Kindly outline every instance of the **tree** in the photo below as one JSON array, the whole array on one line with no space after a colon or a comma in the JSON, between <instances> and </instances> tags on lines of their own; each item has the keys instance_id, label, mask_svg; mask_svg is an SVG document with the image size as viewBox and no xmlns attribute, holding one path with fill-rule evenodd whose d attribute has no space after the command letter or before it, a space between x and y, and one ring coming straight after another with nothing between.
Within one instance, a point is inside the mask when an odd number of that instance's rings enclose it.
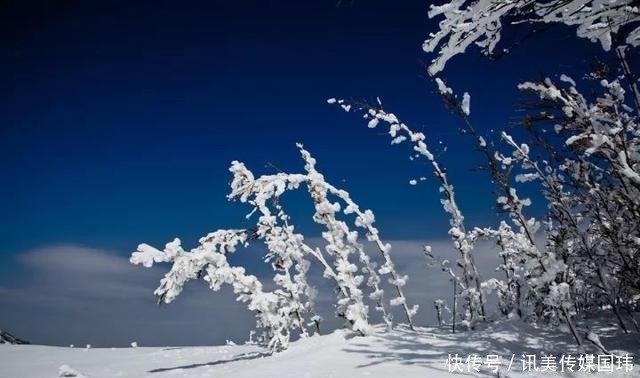
<instances>
[{"instance_id":1,"label":"tree","mask_svg":"<svg viewBox=\"0 0 640 378\"><path fill-rule=\"evenodd\" d=\"M623 332L640 331L635 315L640 306L640 94L626 54L640 44L640 12L636 0L595 1L559 0L542 1L454 0L444 5L431 6L430 17L444 15L438 30L424 43L425 51L438 53L428 70L431 75L441 72L447 61L475 42L487 55L493 53L500 38L503 23L560 23L576 28L578 36L598 41L606 51L614 47L622 66L612 78L596 71L584 76L597 81L597 90L585 96L575 81L566 75L518 85L519 89L533 95L521 123L528 132L527 144L502 131L499 140L488 139L472 123L470 94L458 97L441 77L432 77L445 104L461 121L465 134L471 137L496 192L495 207L500 219L497 225L467 225L446 170L428 147L426 134L415 131L381 106L335 99L327 100L347 112L362 111L370 129L385 125L393 145L409 145L412 158L426 159L439 184L440 200L450 224L449 235L458 255L454 265L444 258L439 264L453 284L453 333L458 320L469 329L495 315L554 325L565 323L581 349L587 340L603 353L608 353L594 332L576 322L582 315L610 309ZM411 330L417 306L409 307L404 291L408 277L398 273L391 256L391 245L382 240L372 210L362 210L348 192L331 185L317 169L315 158L299 143L305 172L267 174L257 177L241 162L233 161L229 170L233 175L228 199L252 206L247 218L256 217L254 229L220 229L201 239L199 246L186 253L177 238L161 251L142 243L130 261L147 266L164 261L173 264L155 292L161 302L170 303L179 295L186 281L203 277L215 291L224 283L230 284L239 299L256 313L257 326L263 330L262 340L275 352L286 348L293 332L307 337L309 324L319 325L314 303L315 290L306 277L312 264L317 264L336 289L336 313L355 334L366 335L373 331L369 323L369 302L373 302L389 328L393 327L393 306L401 310ZM294 226L280 200L285 193L305 186L315 209L312 219L322 227L323 248L311 248ZM258 278L228 264L226 255L256 240L266 245L265 261L271 264L277 289L267 292ZM474 258L474 247L479 240L493 241L500 263L496 268L505 278L483 279ZM547 209L543 222L530 216L531 199L520 197L521 189L535 185ZM440 323L446 304L440 299L434 303ZM383 285L390 284L395 296L387 301ZM378 265L370 250L375 249L382 264ZM424 248L428 258L434 258L429 247ZM360 233L365 233L368 245L361 241ZM463 310L458 312L458 298Z\"/></svg>"},{"instance_id":2,"label":"tree","mask_svg":"<svg viewBox=\"0 0 640 378\"><path fill-rule=\"evenodd\" d=\"M613 34L620 33L629 46L618 46L615 51L621 62L620 75L612 78L601 78L599 83L604 93L590 101L578 90L575 81L565 75L560 75L561 86L550 79L520 84L519 89L537 94L540 101L529 107L530 112L523 122L530 134L536 153L535 159L529 144L516 142L512 136L502 131L500 146L479 133L470 119L470 97L467 92L459 99L441 78L433 78L446 106L463 121L465 134L472 136L497 191L496 206L498 213L507 216L497 227L465 227L462 213L455 201L455 193L446 173L427 147L425 135L413 131L393 114L384 110L379 100L377 106L332 99L347 112L354 106L365 113L369 128L376 128L380 122L388 123L392 144L410 143L415 157L427 158L440 185L444 210L449 214L451 227L449 233L460 257L457 261L460 275L445 260L441 266L451 277L465 305L461 320L473 327L473 322L486 320L486 297L495 291L499 312L506 316L516 315L530 321L566 322L579 347L584 342L574 319L581 314L610 307L624 333L630 331L625 322L630 321L639 329L633 313L638 309L640 293L637 283L640 249L639 201L640 177L638 114L640 110L640 98L636 80L626 58L626 52L639 44L640 28L629 30L640 18L637 1L475 1L455 0L443 5L431 6L430 17L444 15L437 32L431 34L423 46L426 52L438 52L427 71L432 75L441 72L447 61L475 42L487 55L493 52L500 38L503 22L526 23L554 22L577 27L578 36L600 42L605 50L611 50ZM490 239L495 241L505 280L493 279L483 281L473 260L473 247L478 239ZM539 221L526 215L531 199L519 197L517 187L536 183L547 204L548 211L543 230ZM602 351L606 350L590 330L583 337ZM536 235L541 235L545 247L536 244ZM621 80L626 78L628 92Z\"/></svg>"},{"instance_id":3,"label":"tree","mask_svg":"<svg viewBox=\"0 0 640 378\"><path fill-rule=\"evenodd\" d=\"M392 318L388 306L400 306L405 314L409 327L413 328L413 318L418 306L409 307L402 289L408 279L397 272L391 258L391 245L382 241L375 225L375 216L371 210L362 210L347 192L332 186L316 168L316 161L300 143L299 149L305 165L305 173L295 174L280 173L256 177L242 162L233 161L229 170L233 175L228 199L249 204L252 209L247 218L258 213L255 229L224 229L213 232L200 240L200 245L188 252L182 249L179 238L172 241L162 251L142 243L130 258L132 263L150 267L155 263L171 263L172 267L162 280L155 294L161 303L170 303L180 294L185 283L189 280L203 278L215 292L225 283L231 285L239 301L245 302L250 310L256 313L257 326L262 329L262 339L274 352L286 349L294 329L303 337L309 334L306 328L310 320L318 326L319 319L314 308L315 289L307 282L307 273L313 260L322 268L324 277L335 283L337 296L336 315L345 319L348 327L357 334L364 335L371 333L368 317L369 305L361 287L365 277L370 293L368 297L374 302L388 326L392 327ZM279 200L285 192L297 189L304 184L315 206L314 221L323 227L324 250L307 245L302 234L297 233ZM257 277L246 274L244 268L229 266L226 255L255 240L263 241L267 248L265 260L271 264L278 289L267 293ZM352 225L363 230L380 254L384 262L379 269L372 260L360 239L358 232L352 229L347 221L339 219L339 214L356 215ZM388 282L394 287L397 296L386 302L384 298L383 276L389 276Z\"/></svg>"}]
</instances>

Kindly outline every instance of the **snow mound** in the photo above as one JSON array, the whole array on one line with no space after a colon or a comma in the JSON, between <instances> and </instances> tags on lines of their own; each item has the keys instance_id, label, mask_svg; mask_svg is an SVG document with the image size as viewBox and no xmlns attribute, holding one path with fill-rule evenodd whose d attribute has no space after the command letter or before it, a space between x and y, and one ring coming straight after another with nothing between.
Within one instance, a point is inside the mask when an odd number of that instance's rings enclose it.
<instances>
[{"instance_id":1,"label":"snow mound","mask_svg":"<svg viewBox=\"0 0 640 378\"><path fill-rule=\"evenodd\" d=\"M82 378L86 377L66 364L59 367L58 371L59 377L71 377Z\"/></svg>"}]
</instances>

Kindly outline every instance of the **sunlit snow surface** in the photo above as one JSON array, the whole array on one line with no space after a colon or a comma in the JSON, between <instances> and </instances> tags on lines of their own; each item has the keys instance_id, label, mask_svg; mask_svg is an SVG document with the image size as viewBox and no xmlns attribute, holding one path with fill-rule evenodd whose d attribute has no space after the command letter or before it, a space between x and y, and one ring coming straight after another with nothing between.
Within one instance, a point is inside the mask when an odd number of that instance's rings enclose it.
<instances>
[{"instance_id":1,"label":"sunlit snow surface","mask_svg":"<svg viewBox=\"0 0 640 378\"><path fill-rule=\"evenodd\" d=\"M379 327L373 336L348 338L343 330L329 335L317 336L294 342L287 351L271 356L257 346L249 345L207 347L97 348L89 349L23 345L0 345L0 377L30 378L58 377L62 366L79 376L92 377L276 377L284 378L293 377L460 377L470 376L495 377L495 373L483 366L480 373L450 373L446 362L447 354L469 355L476 354L482 357L488 354L502 355L504 370L512 355L516 356L512 371L503 371L504 376L530 377L598 377L603 376L626 377L640 377L637 365L631 372L598 373L590 374L582 372L569 374L557 372L522 372L519 361L521 354L550 354L558 356L575 352L570 336L557 330L548 331L534 328L519 322L501 322L473 332L451 334L449 329L436 327L420 328L415 332L404 330L385 332ZM604 344L615 353L638 353L638 335L613 335L614 329L604 324L599 330Z\"/></svg>"}]
</instances>

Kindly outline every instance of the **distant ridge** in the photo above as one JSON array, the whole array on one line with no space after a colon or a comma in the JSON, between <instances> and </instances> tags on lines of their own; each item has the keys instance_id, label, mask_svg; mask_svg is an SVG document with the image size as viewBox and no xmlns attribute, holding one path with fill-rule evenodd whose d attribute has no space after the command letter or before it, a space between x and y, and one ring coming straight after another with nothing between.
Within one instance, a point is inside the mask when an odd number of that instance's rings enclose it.
<instances>
[{"instance_id":1,"label":"distant ridge","mask_svg":"<svg viewBox=\"0 0 640 378\"><path fill-rule=\"evenodd\" d=\"M4 343L13 344L31 344L27 341L14 336L7 332L2 330L0 330L0 344L6 344Z\"/></svg>"}]
</instances>

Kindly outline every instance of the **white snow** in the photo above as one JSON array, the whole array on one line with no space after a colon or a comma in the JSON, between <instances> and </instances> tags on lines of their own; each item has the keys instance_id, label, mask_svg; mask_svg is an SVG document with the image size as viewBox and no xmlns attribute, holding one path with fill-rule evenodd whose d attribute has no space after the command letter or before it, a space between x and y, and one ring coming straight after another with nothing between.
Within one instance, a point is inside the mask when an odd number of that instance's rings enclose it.
<instances>
[{"instance_id":1,"label":"white snow","mask_svg":"<svg viewBox=\"0 0 640 378\"><path fill-rule=\"evenodd\" d=\"M443 95L452 95L453 93L452 89L446 86L446 85L443 80L439 78L435 78L435 81L438 87L439 92Z\"/></svg>"},{"instance_id":2,"label":"white snow","mask_svg":"<svg viewBox=\"0 0 640 378\"><path fill-rule=\"evenodd\" d=\"M510 377L567 377L560 372L522 372L520 362L523 353L537 355L539 360L543 353L558 356L576 353L568 333L534 328L517 320L511 320L492 324L472 332L450 334L450 326L419 328L414 332L407 329L396 329L388 332L380 325L371 336L350 338L345 330L326 335L310 337L293 342L288 350L272 355L255 345L187 347L94 348L87 351L71 348L30 345L6 345L0 347L0 377L36 378L66 376L111 378L168 377L247 377L256 378L277 377L281 378L306 377L404 377L466 377L468 372L450 372L446 362L448 354L464 357L475 353L484 361L487 355L500 355L503 372ZM635 366L633 372L596 373L596 376L613 377L631 377L638 374ZM473 376L496 377L490 366L483 364ZM571 377L593 377L593 373L575 372ZM505 370L512 355L516 355L512 371ZM628 341L631 346L634 334L615 338ZM610 351L617 354L630 352L618 348ZM612 343L608 334L606 343Z\"/></svg>"},{"instance_id":3,"label":"white snow","mask_svg":"<svg viewBox=\"0 0 640 378\"><path fill-rule=\"evenodd\" d=\"M465 115L468 116L470 115L470 95L466 92L464 92L463 97L461 104L461 108Z\"/></svg>"},{"instance_id":4,"label":"white snow","mask_svg":"<svg viewBox=\"0 0 640 378\"><path fill-rule=\"evenodd\" d=\"M64 365L60 366L58 370L58 376L61 377L75 377L79 378L86 377L71 367L65 364Z\"/></svg>"}]
</instances>

